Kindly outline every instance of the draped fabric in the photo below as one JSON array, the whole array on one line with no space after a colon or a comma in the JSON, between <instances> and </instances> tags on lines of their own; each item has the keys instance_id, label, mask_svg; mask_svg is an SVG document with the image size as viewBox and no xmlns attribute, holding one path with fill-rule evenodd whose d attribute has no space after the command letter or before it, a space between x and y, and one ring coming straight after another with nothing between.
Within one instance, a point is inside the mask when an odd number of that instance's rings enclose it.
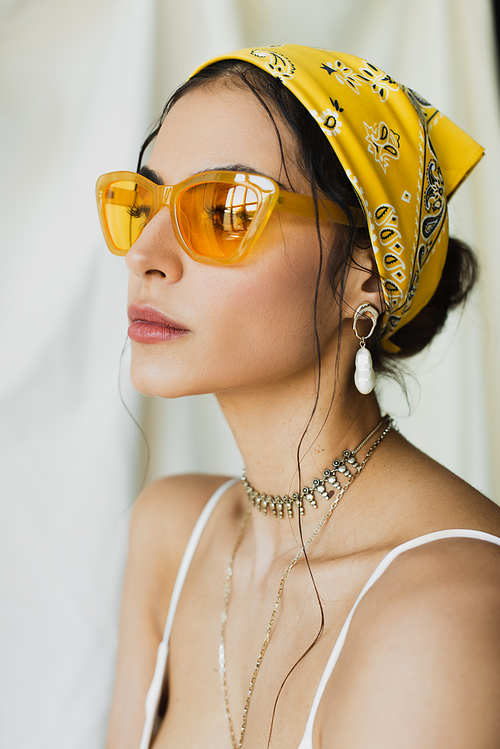
<instances>
[{"instance_id":1,"label":"draped fabric","mask_svg":"<svg viewBox=\"0 0 500 749\"><path fill-rule=\"evenodd\" d=\"M406 420L407 405L395 386L379 386L383 403L415 443L492 497L500 487L500 467L494 459L500 408L495 380L500 367L494 285L500 269L495 222L499 207L496 175L500 161L500 121L495 73L491 9L487 0L423 0L419 4L406 0L311 0L306 5L298 0L141 0L4 0L0 4L0 118L2 158L0 420L2 521L0 527L0 745L26 749L97 749L102 746L112 690L120 592L126 548L128 509L142 476L142 445L139 433L120 402L118 379L120 355L126 334L126 275L123 261L109 254L101 237L94 204L94 180L102 172L135 168L138 146L171 90L206 59L239 47L285 42L344 50L371 60L424 95L486 148L486 157L450 203L451 232L472 242L485 268L477 294L461 317L455 314L441 337L411 365L419 384L407 380L415 413ZM211 396L167 402L137 397L126 380L126 351L121 377L124 399L148 431L152 453L149 476L193 470L235 473L242 466L238 452Z\"/></svg>"},{"instance_id":2,"label":"draped fabric","mask_svg":"<svg viewBox=\"0 0 500 749\"><path fill-rule=\"evenodd\" d=\"M0 10L2 205L0 299L1 321L0 419L2 520L0 524L0 691L0 746L27 749L67 747L86 749L102 746L112 681L121 579L126 550L127 509L133 498L135 435L119 399L117 384L120 353L126 336L125 303L126 273L104 252L94 205L95 176L102 166L132 159L145 127L143 113L131 117L129 81L150 76L149 53L153 6L145 2L140 36L130 22L134 2L72 2L43 1L5 4ZM134 101L138 111L150 110L148 87L135 85ZM135 55L123 56L122 49L134 45Z\"/></svg>"}]
</instances>

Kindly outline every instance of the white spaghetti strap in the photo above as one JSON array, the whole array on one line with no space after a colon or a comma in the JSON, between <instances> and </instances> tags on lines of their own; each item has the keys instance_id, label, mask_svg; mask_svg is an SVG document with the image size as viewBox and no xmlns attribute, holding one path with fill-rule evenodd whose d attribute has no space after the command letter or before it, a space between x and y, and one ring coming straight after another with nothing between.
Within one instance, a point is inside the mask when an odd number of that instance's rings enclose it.
<instances>
[{"instance_id":1,"label":"white spaghetti strap","mask_svg":"<svg viewBox=\"0 0 500 749\"><path fill-rule=\"evenodd\" d=\"M240 480L239 478L232 478L219 487L206 504L197 521L187 545L181 562L172 594L163 637L163 642L168 641L173 623L174 618L179 599L188 570L204 529L215 507L225 491Z\"/></svg>"},{"instance_id":2,"label":"white spaghetti strap","mask_svg":"<svg viewBox=\"0 0 500 749\"><path fill-rule=\"evenodd\" d=\"M159 703L168 653L168 644L176 610L185 579L195 552L204 529L215 507L225 491L238 482L240 478L232 478L220 486L210 498L200 515L195 525L185 550L178 572L171 598L162 641L159 645L154 675L146 697L145 708L145 722L141 741L140 749L149 749L152 734Z\"/></svg>"},{"instance_id":3,"label":"white spaghetti strap","mask_svg":"<svg viewBox=\"0 0 500 749\"><path fill-rule=\"evenodd\" d=\"M312 737L315 717L323 694L343 647L355 610L367 592L382 575L393 561L403 552L430 542L444 538L459 537L473 538L490 542L500 546L500 538L484 532L467 529L449 529L431 533L415 538L396 547L383 558L370 577L356 600L343 626L326 666L321 679L312 705L304 735L300 745L298 749L312 749Z\"/></svg>"}]
</instances>

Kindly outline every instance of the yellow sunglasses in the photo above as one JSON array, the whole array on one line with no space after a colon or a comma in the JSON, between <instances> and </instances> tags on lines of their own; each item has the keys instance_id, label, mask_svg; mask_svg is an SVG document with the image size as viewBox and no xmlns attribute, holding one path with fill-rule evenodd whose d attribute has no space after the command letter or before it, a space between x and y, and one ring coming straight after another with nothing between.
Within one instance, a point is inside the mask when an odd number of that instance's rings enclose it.
<instances>
[{"instance_id":1,"label":"yellow sunglasses","mask_svg":"<svg viewBox=\"0 0 500 749\"><path fill-rule=\"evenodd\" d=\"M140 235L143 229L163 207L168 206L176 239L189 256L198 262L232 264L241 260L261 234L273 210L315 218L314 198L281 190L276 182L269 177L241 172L225 171L211 171L195 175L175 185L158 185L142 175L131 172L114 172L103 175L98 179L96 189L99 217L106 242L111 252L117 255L125 255ZM332 201L322 200L318 202L318 219L345 224L349 223L345 214ZM358 226L364 222L358 209Z\"/></svg>"}]
</instances>

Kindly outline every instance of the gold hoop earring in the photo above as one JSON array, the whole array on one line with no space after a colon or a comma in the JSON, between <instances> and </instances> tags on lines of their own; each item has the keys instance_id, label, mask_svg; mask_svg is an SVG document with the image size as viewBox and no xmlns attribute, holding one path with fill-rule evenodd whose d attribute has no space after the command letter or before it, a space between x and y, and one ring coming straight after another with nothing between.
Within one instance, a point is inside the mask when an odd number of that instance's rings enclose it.
<instances>
[{"instance_id":1,"label":"gold hoop earring","mask_svg":"<svg viewBox=\"0 0 500 749\"><path fill-rule=\"evenodd\" d=\"M354 382L359 392L365 395L371 393L375 384L375 374L373 368L373 363L371 353L366 347L365 341L373 334L376 326L379 314L378 310L371 303L363 303L356 309L353 321L353 330L360 343L360 347L356 354L355 361L355 367ZM360 335L357 328L360 319L368 320L371 324L371 328L368 334L364 335Z\"/></svg>"}]
</instances>

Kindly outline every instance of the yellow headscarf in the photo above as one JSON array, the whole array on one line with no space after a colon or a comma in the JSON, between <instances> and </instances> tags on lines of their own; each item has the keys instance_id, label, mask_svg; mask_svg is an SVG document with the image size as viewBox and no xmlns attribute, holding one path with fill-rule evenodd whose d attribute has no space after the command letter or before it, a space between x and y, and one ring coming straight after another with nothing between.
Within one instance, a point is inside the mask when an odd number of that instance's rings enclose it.
<instances>
[{"instance_id":1,"label":"yellow headscarf","mask_svg":"<svg viewBox=\"0 0 500 749\"><path fill-rule=\"evenodd\" d=\"M410 89L399 84L378 67L358 57L332 51L295 45L275 45L267 47L251 48L219 56L203 64L196 72L218 60L229 59L245 60L281 80L317 121L338 157L358 197L366 218L387 307L383 320L383 346L389 352L399 351L389 337L417 315L434 294L440 279L448 247L448 222L447 201L483 155L484 149L427 101Z\"/></svg>"}]
</instances>

